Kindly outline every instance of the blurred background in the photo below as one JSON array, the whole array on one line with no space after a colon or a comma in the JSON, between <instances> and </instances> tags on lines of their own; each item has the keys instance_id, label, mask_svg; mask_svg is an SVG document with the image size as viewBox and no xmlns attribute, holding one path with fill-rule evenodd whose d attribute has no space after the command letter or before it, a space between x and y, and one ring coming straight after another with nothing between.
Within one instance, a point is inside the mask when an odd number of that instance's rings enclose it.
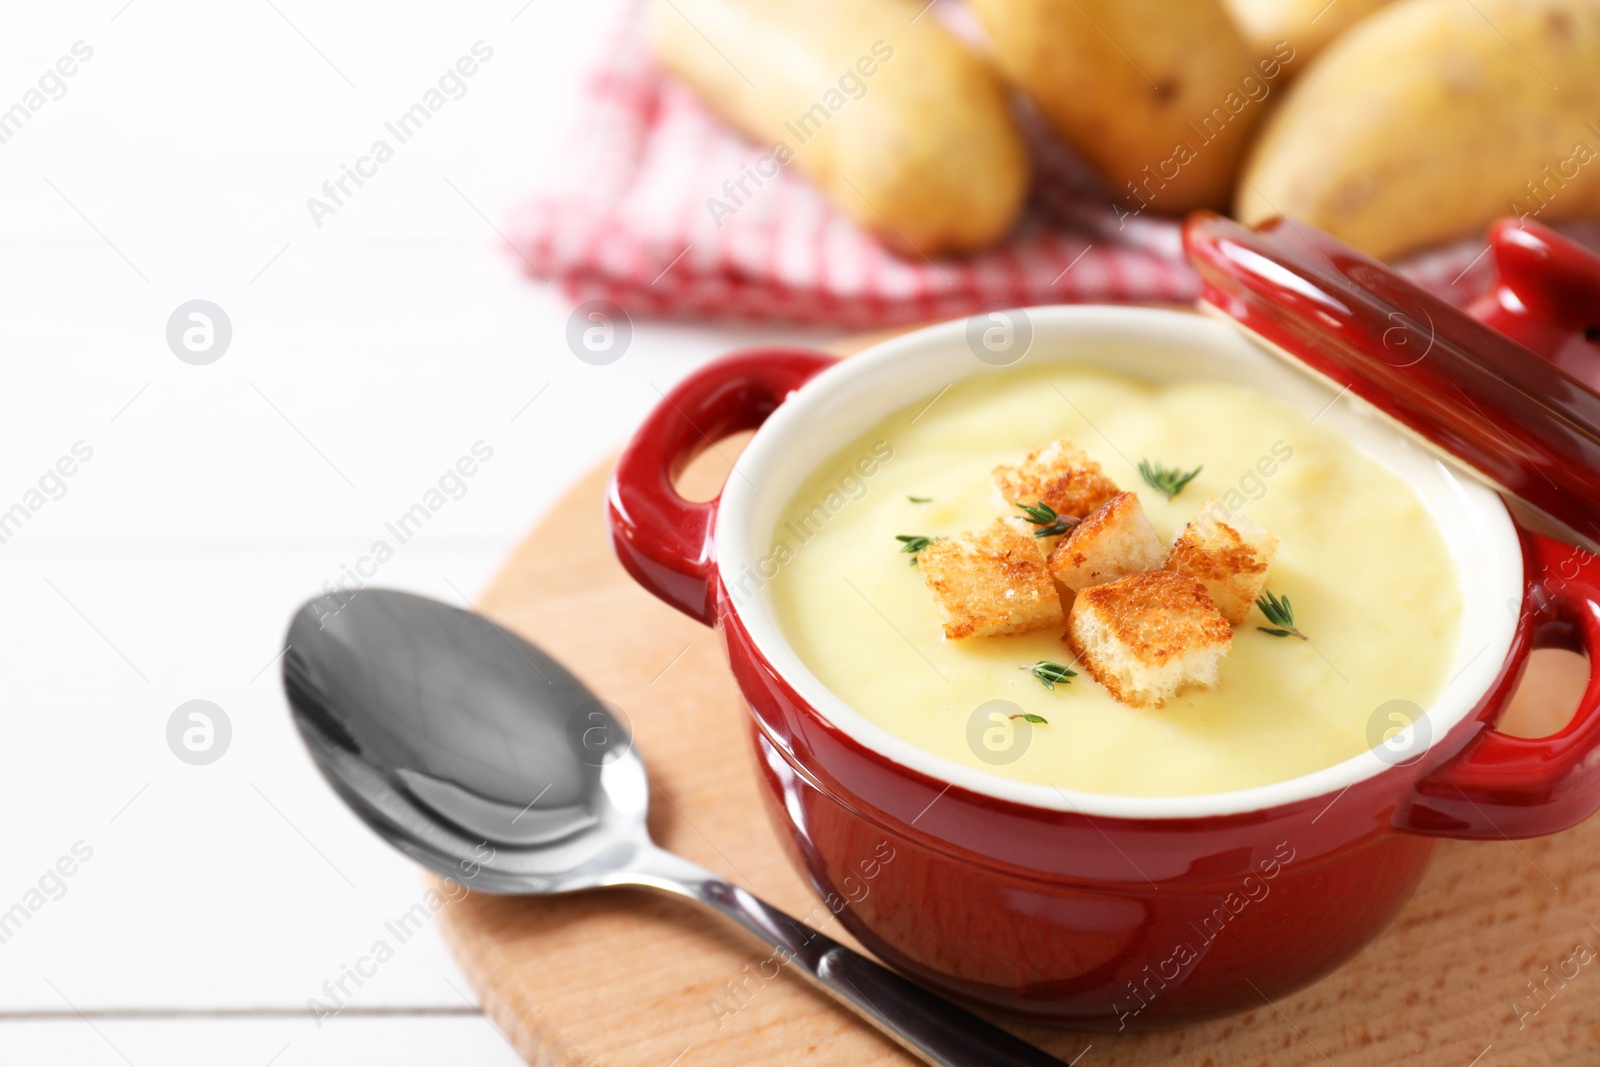
<instances>
[{"instance_id":1,"label":"blurred background","mask_svg":"<svg viewBox=\"0 0 1600 1067\"><path fill-rule=\"evenodd\" d=\"M560 492L614 450L671 383L700 362L745 343L823 343L851 333L1058 299L1186 301L1194 295L1172 217L1198 205L1263 217L1286 205L1465 304L1487 281L1480 231L1491 218L1524 210L1591 241L1600 204L1600 96L1594 4L1460 4L1395 20L1314 85L1303 68L1378 3L1338 0L1237 31L1184 4L1138 48L1076 30L1076 61L1027 58L1056 20L1112 6L1007 4L824 5L787 35L780 4L657 4L652 29L634 3L306 4L297 0L112 0L9 9L0 48L0 268L7 387L0 394L0 563L9 731L0 751L0 1062L107 1063L516 1063L430 927L402 945L331 1020L316 1023L306 1007L423 894L417 873L334 801L289 728L277 673L284 626L301 600L327 590L380 583L466 605ZM431 517L401 542L388 526L422 501ZM1282 101L1296 77L1317 92L1307 103ZM1413 79L1370 90L1384 69ZM452 473L463 455L481 460L469 478Z\"/></svg>"}]
</instances>

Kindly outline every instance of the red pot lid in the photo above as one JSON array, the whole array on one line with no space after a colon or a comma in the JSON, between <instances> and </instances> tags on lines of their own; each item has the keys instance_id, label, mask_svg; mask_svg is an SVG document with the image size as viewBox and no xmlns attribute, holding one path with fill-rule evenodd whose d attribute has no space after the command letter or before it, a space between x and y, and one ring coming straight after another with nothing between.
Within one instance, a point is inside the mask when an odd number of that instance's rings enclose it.
<instances>
[{"instance_id":1,"label":"red pot lid","mask_svg":"<svg viewBox=\"0 0 1600 1067\"><path fill-rule=\"evenodd\" d=\"M1501 491L1562 526L1570 539L1600 549L1600 258L1539 224L1503 220L1490 231L1498 278L1493 290L1467 313L1434 296L1387 267L1328 236L1291 220L1275 219L1254 230L1212 213L1192 215L1183 229L1186 253L1202 278L1202 301L1237 321L1249 332L1323 378L1365 400Z\"/></svg>"}]
</instances>

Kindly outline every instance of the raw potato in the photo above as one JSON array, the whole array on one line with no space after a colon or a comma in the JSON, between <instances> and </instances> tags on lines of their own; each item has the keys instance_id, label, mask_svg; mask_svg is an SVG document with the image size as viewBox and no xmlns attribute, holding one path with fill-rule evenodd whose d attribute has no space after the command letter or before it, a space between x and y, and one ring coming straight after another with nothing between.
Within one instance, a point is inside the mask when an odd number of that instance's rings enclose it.
<instances>
[{"instance_id":1,"label":"raw potato","mask_svg":"<svg viewBox=\"0 0 1600 1067\"><path fill-rule=\"evenodd\" d=\"M1272 81L1295 56L1291 45L1282 54L1257 58L1219 0L972 0L971 4L992 41L995 61L1130 207L1168 214L1228 204L1251 130L1263 116Z\"/></svg>"},{"instance_id":2,"label":"raw potato","mask_svg":"<svg viewBox=\"0 0 1600 1067\"><path fill-rule=\"evenodd\" d=\"M1309 61L1357 22L1387 4L1389 0L1247 0L1226 0L1228 7L1257 54L1268 54L1281 40L1290 43L1297 51L1297 61L1286 72L1291 77L1305 69Z\"/></svg>"},{"instance_id":3,"label":"raw potato","mask_svg":"<svg viewBox=\"0 0 1600 1067\"><path fill-rule=\"evenodd\" d=\"M1305 221L1381 259L1478 230L1505 214L1536 216L1542 223L1596 213L1600 206L1600 0L1401 0L1363 21L1331 47L1286 94L1256 143L1238 191L1236 215L1249 224L1280 213Z\"/></svg>"},{"instance_id":4,"label":"raw potato","mask_svg":"<svg viewBox=\"0 0 1600 1067\"><path fill-rule=\"evenodd\" d=\"M929 256L980 249L1007 234L1023 206L1029 173L1027 152L997 77L912 0L653 0L648 13L650 40L664 67L693 86L708 104L764 146L782 146L776 157L781 163L788 154L857 223L901 254ZM732 199L719 190L713 194L735 209L744 199L737 188ZM760 195L755 182L749 179L741 192Z\"/></svg>"}]
</instances>

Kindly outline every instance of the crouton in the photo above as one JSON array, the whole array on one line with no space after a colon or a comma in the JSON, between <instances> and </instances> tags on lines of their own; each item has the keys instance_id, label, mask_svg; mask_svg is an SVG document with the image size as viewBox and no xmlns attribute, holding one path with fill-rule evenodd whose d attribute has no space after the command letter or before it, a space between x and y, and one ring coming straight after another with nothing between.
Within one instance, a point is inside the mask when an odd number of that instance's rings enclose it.
<instances>
[{"instance_id":1,"label":"crouton","mask_svg":"<svg viewBox=\"0 0 1600 1067\"><path fill-rule=\"evenodd\" d=\"M1048 557L1048 566L1055 579L1074 591L1139 572L1161 568L1169 552L1149 522L1136 494L1125 492L1117 495L1091 513L1054 547Z\"/></svg>"},{"instance_id":2,"label":"crouton","mask_svg":"<svg viewBox=\"0 0 1600 1067\"><path fill-rule=\"evenodd\" d=\"M1063 626L1064 616L1057 590L1048 573L1043 553L1025 521L1003 518L982 529L932 543L920 552L917 563L942 612L945 637L953 639L1009 634Z\"/></svg>"},{"instance_id":3,"label":"crouton","mask_svg":"<svg viewBox=\"0 0 1600 1067\"><path fill-rule=\"evenodd\" d=\"M1081 519L1119 493L1119 488L1103 472L1099 464L1065 437L1030 453L1020 464L999 466L993 470L992 477L1004 501L1013 505L1034 505L1041 502L1048 505L1061 515Z\"/></svg>"},{"instance_id":4,"label":"crouton","mask_svg":"<svg viewBox=\"0 0 1600 1067\"><path fill-rule=\"evenodd\" d=\"M1159 706L1188 686L1212 687L1217 683L1220 662L1231 646L1232 630L1198 580L1167 570L1141 572L1079 591L1070 613L1068 639L1076 655L1095 679L1119 701L1134 706Z\"/></svg>"},{"instance_id":5,"label":"crouton","mask_svg":"<svg viewBox=\"0 0 1600 1067\"><path fill-rule=\"evenodd\" d=\"M1267 572L1277 552L1279 539L1250 518L1226 509L1214 500L1208 500L1178 535L1167 563L1166 568L1194 577L1202 582L1223 616L1234 625L1243 625L1266 584Z\"/></svg>"}]
</instances>

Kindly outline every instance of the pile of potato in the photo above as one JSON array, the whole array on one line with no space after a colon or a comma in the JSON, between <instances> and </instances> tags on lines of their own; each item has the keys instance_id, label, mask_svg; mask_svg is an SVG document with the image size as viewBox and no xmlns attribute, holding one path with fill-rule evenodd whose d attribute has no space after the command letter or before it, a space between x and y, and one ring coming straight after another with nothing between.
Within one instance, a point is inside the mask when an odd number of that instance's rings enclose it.
<instances>
[{"instance_id":1,"label":"pile of potato","mask_svg":"<svg viewBox=\"0 0 1600 1067\"><path fill-rule=\"evenodd\" d=\"M904 255L940 256L977 250L1006 236L1024 205L1030 178L1028 153L1010 103L1019 91L1100 174L1128 212L1176 215L1198 208L1229 210L1246 223L1283 213L1383 258L1480 230L1492 218L1509 214L1552 222L1600 212L1600 0L968 0L988 42L963 41L921 0L653 0L648 14L651 43L663 66L695 87L709 105L770 150L770 169L795 164L861 226ZM755 191L747 181L728 190L728 208Z\"/></svg>"}]
</instances>

